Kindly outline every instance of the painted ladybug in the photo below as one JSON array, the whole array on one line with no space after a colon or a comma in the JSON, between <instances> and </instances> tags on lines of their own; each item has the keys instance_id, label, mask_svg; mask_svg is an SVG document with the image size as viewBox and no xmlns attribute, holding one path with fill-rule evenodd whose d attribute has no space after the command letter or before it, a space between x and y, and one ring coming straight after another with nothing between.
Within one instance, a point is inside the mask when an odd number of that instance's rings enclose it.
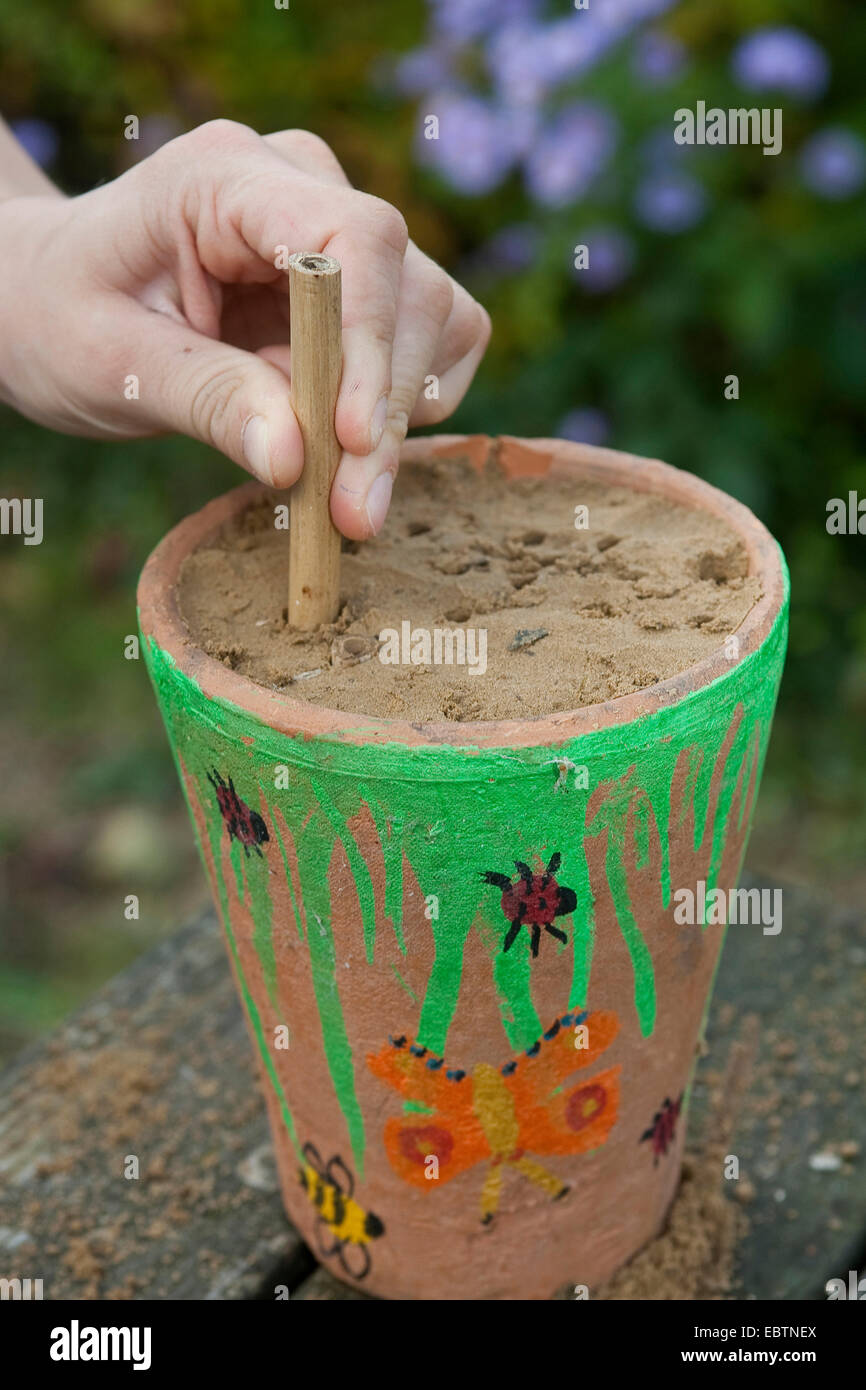
<instances>
[{"instance_id":1,"label":"painted ladybug","mask_svg":"<svg viewBox=\"0 0 866 1390\"><path fill-rule=\"evenodd\" d=\"M653 1154L654 1167L657 1165L659 1157L665 1155L674 1140L683 1097L682 1093L675 1103L669 1097L665 1098L661 1108L655 1115L652 1123L643 1134L639 1142L650 1141Z\"/></svg>"},{"instance_id":2,"label":"painted ladybug","mask_svg":"<svg viewBox=\"0 0 866 1390\"><path fill-rule=\"evenodd\" d=\"M557 852L552 855L544 873L534 874L528 865L520 861L514 861L519 875L513 881L503 874L491 871L482 872L483 880L502 889L501 907L510 927L506 935L503 949L507 952L514 942L522 925L529 925L532 930L531 955L537 958L542 928L563 943L567 942L567 934L552 924L556 917L570 914L575 909L577 901L575 892L571 888L559 886L554 877L561 863L561 854Z\"/></svg>"},{"instance_id":3,"label":"painted ladybug","mask_svg":"<svg viewBox=\"0 0 866 1390\"><path fill-rule=\"evenodd\" d=\"M263 817L245 804L237 794L230 776L226 785L218 771L214 769L213 774L207 772L207 777L216 791L220 813L228 831L230 840L236 838L243 846L247 859L251 848L262 858L262 853L259 846L270 839Z\"/></svg>"}]
</instances>

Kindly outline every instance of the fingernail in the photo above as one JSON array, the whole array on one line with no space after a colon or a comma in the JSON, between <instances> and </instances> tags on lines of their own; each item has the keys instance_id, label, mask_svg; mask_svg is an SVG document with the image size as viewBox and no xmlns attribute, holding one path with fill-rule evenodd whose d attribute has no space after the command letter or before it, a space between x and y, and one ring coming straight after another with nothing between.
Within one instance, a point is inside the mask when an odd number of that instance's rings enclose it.
<instances>
[{"instance_id":1,"label":"fingernail","mask_svg":"<svg viewBox=\"0 0 866 1390\"><path fill-rule=\"evenodd\" d=\"M269 445L269 429L266 417L259 415L253 415L246 420L242 432L242 446L245 458L253 472L264 482L272 484L274 476L270 460Z\"/></svg>"},{"instance_id":2,"label":"fingernail","mask_svg":"<svg viewBox=\"0 0 866 1390\"><path fill-rule=\"evenodd\" d=\"M376 449L381 440L387 419L388 403L388 397L384 395L378 400L371 419L370 430L371 452Z\"/></svg>"},{"instance_id":3,"label":"fingernail","mask_svg":"<svg viewBox=\"0 0 866 1390\"><path fill-rule=\"evenodd\" d=\"M389 471L381 474L374 480L367 494L365 508L372 533L377 535L385 520L392 495L393 479Z\"/></svg>"}]
</instances>

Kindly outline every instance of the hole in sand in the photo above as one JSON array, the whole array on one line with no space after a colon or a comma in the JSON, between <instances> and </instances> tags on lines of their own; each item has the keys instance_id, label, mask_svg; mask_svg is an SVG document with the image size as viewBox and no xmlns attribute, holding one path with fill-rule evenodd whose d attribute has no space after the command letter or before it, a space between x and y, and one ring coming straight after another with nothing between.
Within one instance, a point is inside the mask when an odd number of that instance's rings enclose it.
<instances>
[{"instance_id":1,"label":"hole in sand","mask_svg":"<svg viewBox=\"0 0 866 1390\"><path fill-rule=\"evenodd\" d=\"M720 584L742 575L745 571L744 559L741 553L734 548L723 553L709 550L702 552L697 561L697 573L699 578L703 580L711 580Z\"/></svg>"}]
</instances>

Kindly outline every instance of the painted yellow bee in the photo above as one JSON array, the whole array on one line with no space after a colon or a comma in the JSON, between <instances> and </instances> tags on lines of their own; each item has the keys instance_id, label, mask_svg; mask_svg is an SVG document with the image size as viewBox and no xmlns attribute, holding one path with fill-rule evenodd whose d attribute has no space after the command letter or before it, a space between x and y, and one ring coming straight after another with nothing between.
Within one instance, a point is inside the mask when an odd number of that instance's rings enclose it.
<instances>
[{"instance_id":1,"label":"painted yellow bee","mask_svg":"<svg viewBox=\"0 0 866 1390\"><path fill-rule=\"evenodd\" d=\"M374 1213L365 1211L354 1199L354 1177L339 1156L335 1154L325 1166L318 1151L311 1142L303 1147L304 1165L299 1170L300 1182L317 1212L316 1237L320 1253L326 1258L335 1256L346 1274L361 1281L369 1271L371 1262L368 1246L370 1241L384 1234L384 1224Z\"/></svg>"}]
</instances>

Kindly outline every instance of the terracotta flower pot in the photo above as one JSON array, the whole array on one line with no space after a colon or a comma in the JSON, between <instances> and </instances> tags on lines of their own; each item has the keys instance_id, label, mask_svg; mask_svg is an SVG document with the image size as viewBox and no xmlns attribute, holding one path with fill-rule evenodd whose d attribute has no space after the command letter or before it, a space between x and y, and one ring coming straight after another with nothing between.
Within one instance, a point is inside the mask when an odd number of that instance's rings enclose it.
<instances>
[{"instance_id":1,"label":"terracotta flower pot","mask_svg":"<svg viewBox=\"0 0 866 1390\"><path fill-rule=\"evenodd\" d=\"M451 437L410 442L405 457L468 456L480 466L492 446L508 475L567 471L579 503L582 478L626 485L718 514L740 535L764 593L731 642L677 677L607 703L537 719L429 725L346 715L255 685L192 646L176 605L175 588L181 561L261 491L252 483L218 499L171 531L147 561L140 585L140 620L148 664L179 767L263 1072L286 1207L294 1224L332 1272L380 1295L433 1300L546 1298L563 1285L601 1282L660 1230L677 1184L690 1076L723 934L722 926L676 923L673 894L679 888L729 889L736 885L768 740L786 642L788 578L779 546L744 507L694 477L658 462L557 441Z\"/></svg>"}]
</instances>

